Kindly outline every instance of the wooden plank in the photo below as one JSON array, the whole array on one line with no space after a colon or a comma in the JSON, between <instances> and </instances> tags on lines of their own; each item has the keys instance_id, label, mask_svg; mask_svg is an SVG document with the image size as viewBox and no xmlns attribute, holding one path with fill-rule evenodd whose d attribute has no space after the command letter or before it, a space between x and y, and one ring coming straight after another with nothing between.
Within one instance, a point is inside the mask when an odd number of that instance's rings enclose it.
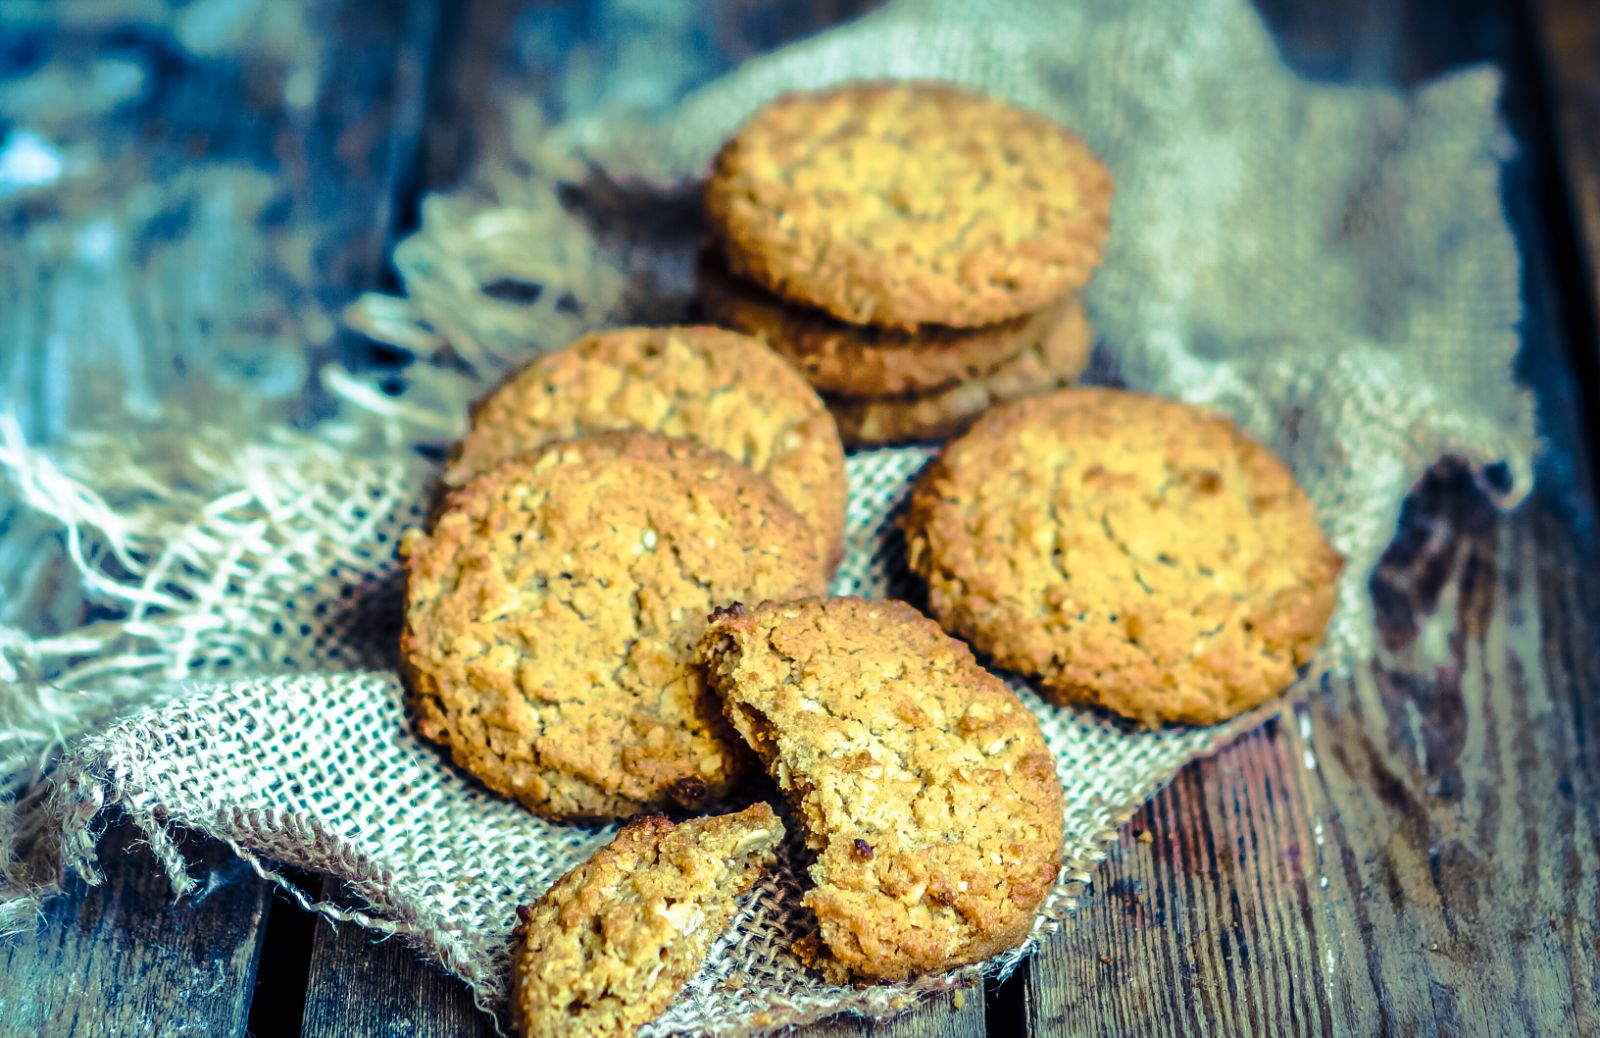
<instances>
[{"instance_id":1,"label":"wooden plank","mask_svg":"<svg viewBox=\"0 0 1600 1038\"><path fill-rule=\"evenodd\" d=\"M1046 952L1031 961L1021 984L1029 1033L1044 1035L1141 1034L1323 1034L1331 1030L1326 1009L1319 1005L1320 967L1304 913L1316 876L1309 871L1316 857L1303 788L1303 766L1278 724L1251 733L1232 749L1186 769L1127 826L1082 907Z\"/></svg>"},{"instance_id":2,"label":"wooden plank","mask_svg":"<svg viewBox=\"0 0 1600 1038\"><path fill-rule=\"evenodd\" d=\"M341 1038L350 1034L381 1038L448 1038L477 1035L487 1038L495 1033L492 1018L476 1009L468 986L394 939L385 940L352 924L338 924L319 919L312 949L301 1038ZM341 895L336 882L325 881L322 896L336 899Z\"/></svg>"},{"instance_id":3,"label":"wooden plank","mask_svg":"<svg viewBox=\"0 0 1600 1038\"><path fill-rule=\"evenodd\" d=\"M1600 20L1588 0L1540 0L1527 6L1532 67L1540 89L1542 105L1553 121L1548 132L1533 143L1551 150L1540 187L1549 202L1554 231L1551 246L1559 259L1566 281L1574 286L1565 312L1574 340L1573 359L1580 395L1586 408L1588 441L1600 443Z\"/></svg>"},{"instance_id":4,"label":"wooden plank","mask_svg":"<svg viewBox=\"0 0 1600 1038\"><path fill-rule=\"evenodd\" d=\"M1540 49L1547 93L1553 110L1560 159L1568 187L1568 202L1582 234L1584 268L1590 299L1600 299L1600 256L1592 247L1600 242L1600 20L1588 0L1537 0L1531 6L1536 13L1533 22L1535 38Z\"/></svg>"},{"instance_id":5,"label":"wooden plank","mask_svg":"<svg viewBox=\"0 0 1600 1038\"><path fill-rule=\"evenodd\" d=\"M252 417L304 416L316 406L306 389L309 373L333 350L336 308L377 278L390 219L391 187L414 147L420 108L427 0L399 6L374 0L308 0L294 5L255 1L196 9L146 9L166 21L147 21L85 3L39 6L51 18L7 23L12 51L45 55L42 64L5 86L21 110L4 114L74 161L58 182L22 196L24 219L6 226L7 248L0 250L0 387L33 438L54 439L66 430L168 411L195 423L244 424ZM85 68L109 81L132 81L125 94L99 98L72 77Z\"/></svg>"},{"instance_id":6,"label":"wooden plank","mask_svg":"<svg viewBox=\"0 0 1600 1038\"><path fill-rule=\"evenodd\" d=\"M46 442L74 429L164 412L192 423L302 418L319 410L306 377L335 350L336 309L378 280L398 179L413 160L435 9L433 1L311 0L294 5L249 0L232 4L156 6L137 13L90 3L37 4L29 18L7 19L4 62L23 55L21 68L0 68L0 119L35 132L45 147L69 150L74 160L63 180L24 197L0 236L0 405L18 412L30 437ZM240 862L210 847L195 868L217 889L175 908L148 855L117 854L126 834L106 846L106 885L73 891L48 905L40 932L0 948L0 1031L7 1034L244 1033L270 908L296 913ZM47 603L55 626L69 625L60 603L82 604L66 572L8 550L0 585L29 611L14 616L33 626ZM302 988L310 936L261 971L267 1002ZM7 513L0 501L3 536L38 538L37 524ZM133 85L112 97L98 87L125 81Z\"/></svg>"},{"instance_id":7,"label":"wooden plank","mask_svg":"<svg viewBox=\"0 0 1600 1038\"><path fill-rule=\"evenodd\" d=\"M721 0L653 5L646 17L628 0L552 0L532 6L513 0L464 0L451 7L440 32L441 50L430 95L420 185L429 191L449 188L502 142L504 107L536 97L549 120L588 114L616 104L663 106L746 58L865 13L882 0Z\"/></svg>"},{"instance_id":8,"label":"wooden plank","mask_svg":"<svg viewBox=\"0 0 1600 1038\"><path fill-rule=\"evenodd\" d=\"M810 1038L981 1038L988 1033L984 1000L980 991L969 989L934 996L899 1016L876 1022L846 1016L795 1029L790 1033Z\"/></svg>"},{"instance_id":9,"label":"wooden plank","mask_svg":"<svg viewBox=\"0 0 1600 1038\"><path fill-rule=\"evenodd\" d=\"M203 890L174 905L166 878L131 824L116 824L102 840L102 854L111 880L95 888L73 881L70 893L46 904L38 931L0 944L0 1035L4 1038L98 1038L105 1035L148 1034L243 1035L268 899L263 883L231 851L218 844L186 846L206 882Z\"/></svg>"},{"instance_id":10,"label":"wooden plank","mask_svg":"<svg viewBox=\"0 0 1600 1038\"><path fill-rule=\"evenodd\" d=\"M1595 993L1600 826L1595 801L1600 785L1593 752L1600 725L1585 705L1600 689L1593 652L1600 588L1568 521L1536 505L1508 521L1493 522L1488 537L1462 553L1462 580L1445 586L1445 618L1428 621L1395 653L1395 665L1324 696L1313 708L1314 801L1326 831L1317 924L1337 1019L1355 1032L1539 1034L1591 1033L1600 1022Z\"/></svg>"}]
</instances>

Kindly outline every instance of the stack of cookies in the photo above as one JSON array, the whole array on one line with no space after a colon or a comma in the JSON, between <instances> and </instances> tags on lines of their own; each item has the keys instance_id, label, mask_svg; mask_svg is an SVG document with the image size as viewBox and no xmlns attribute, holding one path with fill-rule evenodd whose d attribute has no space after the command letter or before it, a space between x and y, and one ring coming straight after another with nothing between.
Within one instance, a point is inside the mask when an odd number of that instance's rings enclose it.
<instances>
[{"instance_id":1,"label":"stack of cookies","mask_svg":"<svg viewBox=\"0 0 1600 1038\"><path fill-rule=\"evenodd\" d=\"M428 530L409 531L402 543L408 585L401 648L415 728L490 788L557 822L631 821L612 842L522 909L512 1014L522 1035L627 1034L663 1010L694 974L787 832L768 804L675 823L657 813L697 814L762 789L752 782L763 768L790 799L801 836L814 854L805 901L820 925L795 953L831 982L894 980L981 960L1024 940L1057 872L1062 836L1062 791L1037 718L961 644L907 604L822 597L839 550L846 496L843 450L828 410L795 368L756 339L720 328L628 328L588 336L518 371L479 405L442 476L447 491Z\"/></svg>"},{"instance_id":2,"label":"stack of cookies","mask_svg":"<svg viewBox=\"0 0 1600 1038\"><path fill-rule=\"evenodd\" d=\"M1098 264L1108 236L1112 180L1084 142L1045 117L938 82L853 83L821 92L787 95L761 110L726 143L713 164L705 195L710 237L700 263L700 297L705 319L760 337L793 362L827 401L847 445L869 446L948 437L964 428L993 403L1036 395L1072 383L1086 365L1094 338L1078 295Z\"/></svg>"}]
</instances>

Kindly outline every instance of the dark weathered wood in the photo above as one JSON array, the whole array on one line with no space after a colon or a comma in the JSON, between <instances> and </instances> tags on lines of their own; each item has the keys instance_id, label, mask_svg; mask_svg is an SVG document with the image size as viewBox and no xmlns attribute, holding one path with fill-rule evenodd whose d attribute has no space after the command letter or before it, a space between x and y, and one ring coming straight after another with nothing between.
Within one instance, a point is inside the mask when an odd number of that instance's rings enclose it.
<instances>
[{"instance_id":1,"label":"dark weathered wood","mask_svg":"<svg viewBox=\"0 0 1600 1038\"><path fill-rule=\"evenodd\" d=\"M1230 750L1182 771L1167 790L1138 813L1115 846L1083 905L1046 952L1027 965L1022 985L1030 1033L1044 1035L1147 1034L1151 1035L1329 1033L1326 1009L1319 1006L1319 962L1302 910L1316 881L1311 820L1304 815L1303 765L1275 724L1251 734Z\"/></svg>"},{"instance_id":2,"label":"dark weathered wood","mask_svg":"<svg viewBox=\"0 0 1600 1038\"><path fill-rule=\"evenodd\" d=\"M792 1033L810 1038L982 1038L987 1034L984 998L981 990L973 988L932 997L897 1017L876 1023L846 1016L795 1029Z\"/></svg>"},{"instance_id":3,"label":"dark weathered wood","mask_svg":"<svg viewBox=\"0 0 1600 1038\"><path fill-rule=\"evenodd\" d=\"M1600 242L1600 22L1591 3L1580 0L1538 0L1530 6L1537 12L1533 22L1544 60L1543 64L1559 140L1560 156L1570 187L1570 202L1586 243ZM1587 253L1584 275L1588 280L1591 298L1600 298L1600 268L1593 253Z\"/></svg>"},{"instance_id":4,"label":"dark weathered wood","mask_svg":"<svg viewBox=\"0 0 1600 1038\"><path fill-rule=\"evenodd\" d=\"M191 423L308 417L318 410L306 379L334 350L337 309L379 277L398 177L412 162L436 5L432 1L318 0L296 5L245 0L231 5L148 5L131 12L85 2L32 6L29 18L0 16L0 121L15 121L77 157L76 173L8 208L0 222L0 407L15 411L35 441L159 411ZM209 893L176 906L149 855L122 855L125 832L105 847L107 884L89 891L80 885L50 905L38 934L0 946L0 1034L244 1033L268 910L297 911L228 853L210 847L196 864ZM8 621L46 630L74 622L57 604L83 605L69 574L9 554L0 574ZM263 998L302 981L309 940L263 968ZM48 92L39 86L86 69L136 84L116 97L99 97L85 84ZM0 528L8 538L38 535L0 501Z\"/></svg>"},{"instance_id":5,"label":"dark weathered wood","mask_svg":"<svg viewBox=\"0 0 1600 1038\"><path fill-rule=\"evenodd\" d=\"M243 862L222 845L188 846L197 873L206 875L204 888L174 906L169 883L131 825L117 823L102 841L102 853L111 881L93 888L74 881L68 894L46 904L37 933L0 944L0 1036L7 1038L93 1038L116 1034L188 1034L226 1036L243 1035L260 946L261 926L269 900L265 887Z\"/></svg>"},{"instance_id":6,"label":"dark weathered wood","mask_svg":"<svg viewBox=\"0 0 1600 1038\"><path fill-rule=\"evenodd\" d=\"M503 144L505 107L536 97L550 120L587 114L615 104L663 107L741 60L864 13L882 0L735 0L655 5L647 19L619 0L552 0L532 6L512 0L466 0L448 5L429 103L420 186L431 190L446 189L463 178L477 162Z\"/></svg>"},{"instance_id":7,"label":"dark weathered wood","mask_svg":"<svg viewBox=\"0 0 1600 1038\"><path fill-rule=\"evenodd\" d=\"M342 1038L353 1034L381 1038L451 1038L495 1034L492 1018L476 1009L467 986L394 939L386 940L353 924L335 924L318 919L311 958L301 1038ZM337 883L324 884L324 897L337 898Z\"/></svg>"},{"instance_id":8,"label":"dark weathered wood","mask_svg":"<svg viewBox=\"0 0 1600 1038\"><path fill-rule=\"evenodd\" d=\"M1321 873L1330 881L1319 902L1326 922L1318 940L1332 963L1334 1013L1357 1032L1377 1027L1393 1033L1591 1034L1600 1021L1595 995L1600 824L1600 776L1593 764L1600 723L1589 706L1600 687L1593 651L1600 593L1582 536L1538 502L1511 520L1491 523L1485 537L1459 556L1460 580L1448 585L1440 616L1395 651L1391 665L1335 691L1313 707L1314 799L1327 827Z\"/></svg>"},{"instance_id":9,"label":"dark weathered wood","mask_svg":"<svg viewBox=\"0 0 1600 1038\"><path fill-rule=\"evenodd\" d=\"M1566 313L1574 340L1574 365L1587 412L1589 442L1600 442L1600 21L1593 4L1580 0L1539 0L1528 5L1528 36L1534 59L1532 68L1550 124L1548 140L1541 140L1553 153L1541 186L1548 199L1554 249L1566 270L1568 281L1581 290L1573 292Z\"/></svg>"}]
</instances>

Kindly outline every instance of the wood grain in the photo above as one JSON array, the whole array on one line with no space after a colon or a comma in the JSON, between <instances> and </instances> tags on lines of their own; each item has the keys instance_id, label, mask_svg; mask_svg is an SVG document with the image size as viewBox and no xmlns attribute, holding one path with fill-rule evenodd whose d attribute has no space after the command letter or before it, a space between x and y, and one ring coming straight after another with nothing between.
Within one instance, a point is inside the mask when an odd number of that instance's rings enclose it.
<instances>
[{"instance_id":1,"label":"wood grain","mask_svg":"<svg viewBox=\"0 0 1600 1038\"><path fill-rule=\"evenodd\" d=\"M1549 133L1535 142L1548 147L1547 167L1539 188L1549 204L1545 210L1552 246L1565 268L1565 283L1572 286L1565 315L1573 341L1572 355L1590 443L1600 442L1600 21L1593 4L1582 0L1538 0L1528 5L1528 75L1550 120Z\"/></svg>"},{"instance_id":2,"label":"wood grain","mask_svg":"<svg viewBox=\"0 0 1600 1038\"><path fill-rule=\"evenodd\" d=\"M307 417L319 409L306 377L335 350L335 310L379 276L399 175L413 161L436 4L348 0L243 0L222 6L146 5L142 12L83 2L35 6L33 17L6 18L0 57L0 124L12 119L75 157L68 176L10 206L0 228L0 406L17 414L31 439L47 443L69 431L160 415L197 424ZM195 866L211 885L203 897L172 907L166 882L148 856L119 853L131 837L123 832L103 848L107 883L90 891L80 886L50 905L38 934L0 947L0 1034L244 1033L269 910L296 911L232 856L209 848ZM34 524L0 504L0 530L27 550L0 557L5 619L42 632L81 621L83 600L47 524ZM295 949L287 985L273 982L282 962L270 961L263 973L266 1000L302 983L309 942ZM89 88L97 82L126 84L119 92ZM87 69L101 79L72 80Z\"/></svg>"},{"instance_id":3,"label":"wood grain","mask_svg":"<svg viewBox=\"0 0 1600 1038\"><path fill-rule=\"evenodd\" d=\"M302 1038L343 1038L352 1034L380 1038L444 1038L495 1035L492 1018L476 1009L467 986L394 939L385 940L352 924L335 925L321 918L316 922L301 1033ZM336 883L325 882L323 896L337 898Z\"/></svg>"},{"instance_id":4,"label":"wood grain","mask_svg":"<svg viewBox=\"0 0 1600 1038\"><path fill-rule=\"evenodd\" d=\"M100 848L109 881L93 888L74 881L68 894L46 904L38 932L0 944L0 1038L99 1038L106 1035L140 1034L236 1036L244 1033L269 897L263 883L230 850L217 844L188 847L197 874L206 876L202 890L174 906L169 883L131 825L117 824L105 835Z\"/></svg>"},{"instance_id":5,"label":"wood grain","mask_svg":"<svg viewBox=\"0 0 1600 1038\"><path fill-rule=\"evenodd\" d=\"M1163 794L1137 814L1110 855L1078 913L1046 952L1030 962L1021 984L1029 1033L1043 1035L1142 1034L1146 1035L1328 1033L1331 1025L1319 1001L1319 964L1304 910L1316 881L1310 819L1305 814L1303 766L1275 724L1248 735L1226 752L1183 770Z\"/></svg>"},{"instance_id":6,"label":"wood grain","mask_svg":"<svg viewBox=\"0 0 1600 1038\"><path fill-rule=\"evenodd\" d=\"M792 1030L789 1034L817 1038L982 1038L987 1032L984 998L980 990L968 989L933 997L896 1017L876 1022L867 1021L854 1017L843 1017Z\"/></svg>"},{"instance_id":7,"label":"wood grain","mask_svg":"<svg viewBox=\"0 0 1600 1038\"><path fill-rule=\"evenodd\" d=\"M1599 1034L1600 850L1600 597L1593 493L1577 415L1583 412L1562 347L1574 336L1580 360L1593 356L1600 217L1600 20L1583 0L1538 0L1533 34L1547 57L1557 159L1569 193L1546 209L1537 176L1508 190L1529 263L1529 376L1539 387L1550 451L1541 462L1542 494L1513 518L1495 518L1458 473L1445 472L1419 501L1375 588L1385 620L1385 654L1376 667L1313 694L1284 718L1182 773L1125 828L1078 917L987 1003L974 990L876 1026L845 1019L803 1030L808 1035L976 1036L983 1034ZM115 408L172 395L198 417L242 406L315 411L298 388L246 395L246 388L288 384L333 346L329 310L375 279L383 251L423 187L449 184L492 139L502 98L538 94L555 114L602 101L653 52L682 60L653 74L663 89L713 75L734 59L858 9L854 2L707 3L670 39L616 16L625 4L315 0L298 5L320 32L304 53L262 44L256 56L174 53L159 27L116 37L161 74L151 95L126 110L60 115L50 132L102 138L106 176L0 230L0 374L5 396L28 401L30 430L44 436ZM131 838L123 831L109 842L110 883L54 902L38 936L0 948L0 1034L242 1033L269 897L237 861L205 848L200 863L218 878L205 897L172 908L149 860L115 852ZM462 986L397 943L317 921L310 937L284 938L285 962L264 966L257 1009L286 1001L306 1035L489 1033ZM1506 1L1261 0L1299 65L1324 75L1416 79L1465 60L1502 57L1518 7ZM52 31L78 61L98 54L112 29L66 13ZM1532 72L1510 59L1513 127L1537 139L1520 85ZM112 183L158 185L147 206L120 208ZM1575 213L1573 259L1543 230ZM309 103L287 104L287 83L309 84ZM280 900L275 918L302 917Z\"/></svg>"},{"instance_id":8,"label":"wood grain","mask_svg":"<svg viewBox=\"0 0 1600 1038\"><path fill-rule=\"evenodd\" d=\"M1560 146L1559 157L1568 183L1568 203L1586 244L1583 275L1587 280L1589 298L1600 299L1600 256L1591 247L1600 242L1600 18L1596 18L1593 4L1582 0L1537 0L1532 4L1534 35L1541 52L1545 84L1551 103Z\"/></svg>"}]
</instances>

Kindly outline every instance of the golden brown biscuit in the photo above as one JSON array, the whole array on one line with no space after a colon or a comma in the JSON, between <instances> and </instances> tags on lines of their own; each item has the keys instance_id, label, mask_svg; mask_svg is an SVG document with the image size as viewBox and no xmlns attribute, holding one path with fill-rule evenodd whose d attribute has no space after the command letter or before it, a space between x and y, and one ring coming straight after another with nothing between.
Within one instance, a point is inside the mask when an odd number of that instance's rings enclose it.
<instances>
[{"instance_id":1,"label":"golden brown biscuit","mask_svg":"<svg viewBox=\"0 0 1600 1038\"><path fill-rule=\"evenodd\" d=\"M796 950L831 981L897 979L981 960L1023 942L1057 874L1063 833L1063 793L1036 719L1003 683L978 665L969 650L904 602L835 598L719 609L700 642L699 657L733 727L745 738L792 801L815 857L804 903L818 918L818 937Z\"/></svg>"},{"instance_id":2,"label":"golden brown biscuit","mask_svg":"<svg viewBox=\"0 0 1600 1038\"><path fill-rule=\"evenodd\" d=\"M911 328L925 324L975 328L1035 312L1089 281L1107 240L1112 184L1110 175L1082 140L1041 115L940 82L855 82L814 93L787 94L757 112L719 151L706 186L706 210L713 236L734 273L750 278L784 299L816 306L849 323Z\"/></svg>"},{"instance_id":3,"label":"golden brown biscuit","mask_svg":"<svg viewBox=\"0 0 1600 1038\"><path fill-rule=\"evenodd\" d=\"M476 408L471 427L445 472L444 483L455 486L507 457L552 441L603 431L635 428L702 443L725 452L768 479L816 529L820 553L832 563L839 552L847 491L842 448L834 425L821 401L795 369L758 340L723 329L705 327L623 328L591 335L536 360L499 387Z\"/></svg>"},{"instance_id":4,"label":"golden brown biscuit","mask_svg":"<svg viewBox=\"0 0 1600 1038\"><path fill-rule=\"evenodd\" d=\"M967 330L928 325L912 331L846 324L815 308L786 302L749 282L731 275L719 259L704 253L699 266L699 301L706 320L758 337L791 361L820 393L851 397L880 397L929 392L983 376L1029 348L1037 346L1060 319L1064 303L1058 303L1039 312L999 324Z\"/></svg>"},{"instance_id":5,"label":"golden brown biscuit","mask_svg":"<svg viewBox=\"0 0 1600 1038\"><path fill-rule=\"evenodd\" d=\"M402 650L421 735L448 746L457 764L546 817L564 820L617 818L671 806L693 808L720 798L736 785L747 758L692 663L695 642L712 607L755 595L783 598L819 592L826 585L810 531L768 483L717 450L643 433L614 433L559 443L507 460L450 494L431 533L410 532L402 544L408 580Z\"/></svg>"},{"instance_id":6,"label":"golden brown biscuit","mask_svg":"<svg viewBox=\"0 0 1600 1038\"><path fill-rule=\"evenodd\" d=\"M1074 383L1089 361L1095 339L1079 298L1071 296L1063 304L1055 324L1041 340L987 374L967 382L925 394L878 399L825 398L845 444L851 447L868 447L924 440L944 439L961 432L989 408L1001 402L1045 393Z\"/></svg>"},{"instance_id":7,"label":"golden brown biscuit","mask_svg":"<svg viewBox=\"0 0 1600 1038\"><path fill-rule=\"evenodd\" d=\"M1111 389L1072 389L997 407L946 449L918 482L905 519L909 566L927 581L930 607L946 629L968 640L997 664L1039 677L1047 694L1060 701L1097 704L1141 723L1218 723L1282 693L1321 643L1342 561L1325 540L1310 502L1282 461L1225 417L1178 402Z\"/></svg>"},{"instance_id":8,"label":"golden brown biscuit","mask_svg":"<svg viewBox=\"0 0 1600 1038\"><path fill-rule=\"evenodd\" d=\"M628 1036L664 1011L702 965L713 943L732 921L739 899L771 864L785 830L768 805L760 802L736 814L698 818L676 825L662 816L640 817L621 829L613 841L550 887L535 903L520 910L519 947L513 971L512 1016L522 1038L559 1038L563 1036Z\"/></svg>"}]
</instances>

